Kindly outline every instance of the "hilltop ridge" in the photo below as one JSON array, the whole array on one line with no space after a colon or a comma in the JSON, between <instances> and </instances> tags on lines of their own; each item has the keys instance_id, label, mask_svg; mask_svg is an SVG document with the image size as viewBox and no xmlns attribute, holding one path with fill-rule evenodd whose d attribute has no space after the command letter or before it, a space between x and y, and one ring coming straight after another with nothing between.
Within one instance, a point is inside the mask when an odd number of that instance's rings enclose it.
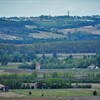
<instances>
[{"instance_id":1,"label":"hilltop ridge","mask_svg":"<svg viewBox=\"0 0 100 100\"><path fill-rule=\"evenodd\" d=\"M60 40L64 39L73 41L71 40L100 40L100 17L99 15L93 16L81 16L83 17L77 16L47 16L41 15L43 16L35 17L8 17L10 18L2 17L0 19L0 42L7 41L9 40L10 41L14 40L19 41L25 41L29 40L32 41L44 39L56 40L56 39Z\"/></svg>"}]
</instances>

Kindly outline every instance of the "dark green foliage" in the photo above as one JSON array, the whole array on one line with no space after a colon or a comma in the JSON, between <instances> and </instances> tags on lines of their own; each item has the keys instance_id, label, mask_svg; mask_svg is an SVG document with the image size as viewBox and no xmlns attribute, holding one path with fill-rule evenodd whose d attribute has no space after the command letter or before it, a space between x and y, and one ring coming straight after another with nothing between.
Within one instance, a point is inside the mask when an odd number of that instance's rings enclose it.
<instances>
[{"instance_id":1,"label":"dark green foliage","mask_svg":"<svg viewBox=\"0 0 100 100\"><path fill-rule=\"evenodd\" d=\"M58 73L56 72L55 71L52 75L52 78L57 78L58 77Z\"/></svg>"},{"instance_id":2,"label":"dark green foliage","mask_svg":"<svg viewBox=\"0 0 100 100\"><path fill-rule=\"evenodd\" d=\"M19 35L19 33L21 36L25 36L24 35L29 33L33 31L26 28L25 29L25 25L33 25L35 24L31 21L12 21L8 19L9 20L1 19L0 20L0 30L2 33L11 34L13 35L14 33L16 36L16 34ZM23 34L20 33L25 33ZM13 34L12 34L12 33L13 33Z\"/></svg>"},{"instance_id":3,"label":"dark green foliage","mask_svg":"<svg viewBox=\"0 0 100 100\"><path fill-rule=\"evenodd\" d=\"M45 86L45 84L44 86L45 82L46 81L42 80L37 83L37 88L41 89L46 87Z\"/></svg>"},{"instance_id":4,"label":"dark green foliage","mask_svg":"<svg viewBox=\"0 0 100 100\"><path fill-rule=\"evenodd\" d=\"M0 61L1 65L7 65L11 58L10 54L6 51L4 50L5 51L1 50L0 55Z\"/></svg>"},{"instance_id":5,"label":"dark green foliage","mask_svg":"<svg viewBox=\"0 0 100 100\"><path fill-rule=\"evenodd\" d=\"M75 40L74 41L87 40L100 40L100 35L88 33L86 32L77 31L79 32L70 33L70 32L67 34L68 38L68 40L73 40L71 41Z\"/></svg>"},{"instance_id":6,"label":"dark green foliage","mask_svg":"<svg viewBox=\"0 0 100 100\"><path fill-rule=\"evenodd\" d=\"M34 82L34 79L38 77L38 76L37 72L33 72L32 74L20 74L22 75L18 74L6 74L0 75L0 83L5 85L9 87L11 89L16 89L25 88L29 88L28 84L27 87L25 84L22 88L23 83L30 83Z\"/></svg>"},{"instance_id":7,"label":"dark green foliage","mask_svg":"<svg viewBox=\"0 0 100 100\"><path fill-rule=\"evenodd\" d=\"M97 53L96 58L96 65L99 66L100 66L100 53Z\"/></svg>"},{"instance_id":8,"label":"dark green foliage","mask_svg":"<svg viewBox=\"0 0 100 100\"><path fill-rule=\"evenodd\" d=\"M61 42L56 42L48 43L50 42L44 43L36 43L32 45L31 44L29 45L25 44L27 45L22 44L22 45L4 44L0 44L0 53L2 49L3 50L7 50L9 54L10 53L16 53L18 52L22 54L26 54L27 57L27 55L31 56L35 54L33 53L38 54L43 54L45 51L45 55L47 53L53 53L51 54L55 53L55 48L56 50L56 54L61 53L94 53L99 52L100 48L100 41L73 41L71 42L65 41ZM30 58L32 59L35 57L31 58L33 57Z\"/></svg>"},{"instance_id":9,"label":"dark green foliage","mask_svg":"<svg viewBox=\"0 0 100 100\"><path fill-rule=\"evenodd\" d=\"M31 93L33 92L29 92L29 95L33 94Z\"/></svg>"},{"instance_id":10,"label":"dark green foliage","mask_svg":"<svg viewBox=\"0 0 100 100\"><path fill-rule=\"evenodd\" d=\"M65 80L57 78L51 78L44 80L40 81L39 80L37 85L39 89L45 88L44 89L46 88L49 89L53 89L66 88L71 88L72 87L71 84L66 82Z\"/></svg>"},{"instance_id":11,"label":"dark green foliage","mask_svg":"<svg viewBox=\"0 0 100 100\"><path fill-rule=\"evenodd\" d=\"M53 58L57 58L57 53L55 51L53 54ZM55 49L56 49L56 48L55 47Z\"/></svg>"},{"instance_id":12,"label":"dark green foliage","mask_svg":"<svg viewBox=\"0 0 100 100\"><path fill-rule=\"evenodd\" d=\"M18 68L25 69L36 69L36 62L32 62L32 64L24 63L18 66Z\"/></svg>"},{"instance_id":13,"label":"dark green foliage","mask_svg":"<svg viewBox=\"0 0 100 100\"><path fill-rule=\"evenodd\" d=\"M93 96L96 96L97 95L97 91L93 91Z\"/></svg>"},{"instance_id":14,"label":"dark green foliage","mask_svg":"<svg viewBox=\"0 0 100 100\"><path fill-rule=\"evenodd\" d=\"M92 86L90 85L81 85L77 84L77 85L71 87L76 88L92 88Z\"/></svg>"},{"instance_id":15,"label":"dark green foliage","mask_svg":"<svg viewBox=\"0 0 100 100\"><path fill-rule=\"evenodd\" d=\"M43 52L42 58L45 59L46 59L45 54Z\"/></svg>"}]
</instances>

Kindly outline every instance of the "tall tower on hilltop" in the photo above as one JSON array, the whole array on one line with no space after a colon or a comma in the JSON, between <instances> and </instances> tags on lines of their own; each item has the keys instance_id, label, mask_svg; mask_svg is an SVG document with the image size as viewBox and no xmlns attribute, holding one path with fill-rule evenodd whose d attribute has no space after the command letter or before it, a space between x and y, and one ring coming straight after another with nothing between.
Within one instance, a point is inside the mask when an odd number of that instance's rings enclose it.
<instances>
[{"instance_id":1,"label":"tall tower on hilltop","mask_svg":"<svg viewBox=\"0 0 100 100\"><path fill-rule=\"evenodd\" d=\"M70 12L68 10L68 16L70 16Z\"/></svg>"}]
</instances>

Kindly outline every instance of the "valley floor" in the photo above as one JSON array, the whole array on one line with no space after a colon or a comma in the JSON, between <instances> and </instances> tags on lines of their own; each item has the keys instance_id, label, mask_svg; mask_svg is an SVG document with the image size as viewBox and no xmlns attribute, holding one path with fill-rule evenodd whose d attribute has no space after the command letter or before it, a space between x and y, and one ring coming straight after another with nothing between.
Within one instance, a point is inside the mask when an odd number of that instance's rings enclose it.
<instances>
[{"instance_id":1,"label":"valley floor","mask_svg":"<svg viewBox=\"0 0 100 100\"><path fill-rule=\"evenodd\" d=\"M14 90L10 90L9 92L0 92L0 100L100 100L100 91L98 88L97 92L98 94L97 96L93 96L92 91L93 93L94 89L44 89L43 91L39 89L32 90L28 89L18 89ZM29 95L29 91L33 92L31 93L33 94ZM42 92L44 93L44 96L41 96Z\"/></svg>"}]
</instances>

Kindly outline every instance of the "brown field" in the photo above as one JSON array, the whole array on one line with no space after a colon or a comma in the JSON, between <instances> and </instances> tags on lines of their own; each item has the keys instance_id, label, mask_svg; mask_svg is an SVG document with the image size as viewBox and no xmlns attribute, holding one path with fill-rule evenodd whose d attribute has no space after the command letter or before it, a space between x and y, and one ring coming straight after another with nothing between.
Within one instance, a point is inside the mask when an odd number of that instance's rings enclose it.
<instances>
[{"instance_id":1,"label":"brown field","mask_svg":"<svg viewBox=\"0 0 100 100\"><path fill-rule=\"evenodd\" d=\"M23 97L19 98L0 98L0 100L100 100L100 96L91 96L87 97L63 97L59 98L61 97L53 98L37 98L27 97L21 98Z\"/></svg>"},{"instance_id":2,"label":"brown field","mask_svg":"<svg viewBox=\"0 0 100 100\"><path fill-rule=\"evenodd\" d=\"M0 97L7 97L5 98L16 97L24 97L26 95L21 95L17 93L9 92L0 92ZM0 99L1 100L1 98Z\"/></svg>"},{"instance_id":3,"label":"brown field","mask_svg":"<svg viewBox=\"0 0 100 100\"><path fill-rule=\"evenodd\" d=\"M56 99L44 98L38 98L26 97L27 98L23 97L25 98L0 98L0 100L54 100Z\"/></svg>"},{"instance_id":4,"label":"brown field","mask_svg":"<svg viewBox=\"0 0 100 100\"><path fill-rule=\"evenodd\" d=\"M58 99L60 100L100 100L100 96L89 96L87 97L69 97L65 98L67 97L63 98Z\"/></svg>"},{"instance_id":5,"label":"brown field","mask_svg":"<svg viewBox=\"0 0 100 100\"><path fill-rule=\"evenodd\" d=\"M65 36L64 35L56 34L55 34L51 32L42 32L38 33L30 33L30 35L28 36L35 38L41 38L39 39L43 38L45 39L52 38L54 39L59 38L64 38Z\"/></svg>"},{"instance_id":6,"label":"brown field","mask_svg":"<svg viewBox=\"0 0 100 100\"><path fill-rule=\"evenodd\" d=\"M75 28L69 29L71 28L67 29L63 29L58 31L65 33L63 34L67 34L69 32L74 33L72 32L79 31L83 31L84 33L84 31L88 33L96 34L100 34L100 29L96 29L95 27L89 26L84 26L86 27Z\"/></svg>"}]
</instances>

